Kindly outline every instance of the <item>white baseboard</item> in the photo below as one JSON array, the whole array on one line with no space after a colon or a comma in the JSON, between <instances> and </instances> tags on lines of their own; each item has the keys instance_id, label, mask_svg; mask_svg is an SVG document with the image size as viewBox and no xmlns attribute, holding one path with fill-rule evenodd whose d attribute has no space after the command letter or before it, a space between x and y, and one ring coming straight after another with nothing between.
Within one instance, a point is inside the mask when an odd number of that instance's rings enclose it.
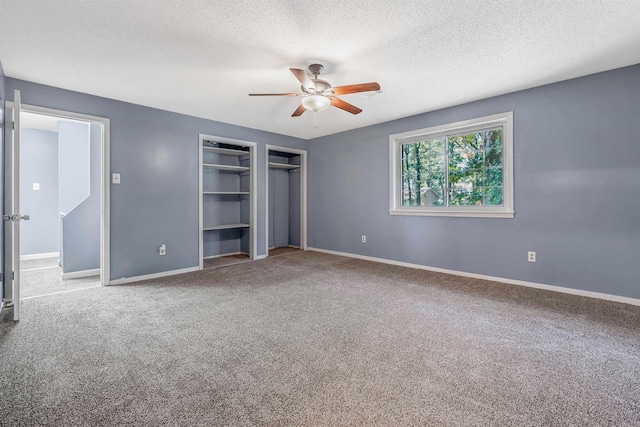
<instances>
[{"instance_id":1,"label":"white baseboard","mask_svg":"<svg viewBox=\"0 0 640 427\"><path fill-rule=\"evenodd\" d=\"M62 273L62 277L61 275L62 280L72 279L85 278L83 277L99 276L100 274L100 270L99 268L97 269L88 270L66 273Z\"/></svg>"},{"instance_id":2,"label":"white baseboard","mask_svg":"<svg viewBox=\"0 0 640 427\"><path fill-rule=\"evenodd\" d=\"M196 271L200 271L199 266L169 271L138 276L122 278L110 281L108 285L117 285L130 283L140 281L159 278L175 275L183 274Z\"/></svg>"},{"instance_id":3,"label":"white baseboard","mask_svg":"<svg viewBox=\"0 0 640 427\"><path fill-rule=\"evenodd\" d=\"M26 255L21 255L20 258L21 261L26 260L44 259L47 258L55 258L59 257L59 252L53 252L49 253L32 254Z\"/></svg>"},{"instance_id":4,"label":"white baseboard","mask_svg":"<svg viewBox=\"0 0 640 427\"><path fill-rule=\"evenodd\" d=\"M263 255L256 255L256 258L255 256L254 260L258 260L267 258L267 255L265 254L261 254Z\"/></svg>"},{"instance_id":5,"label":"white baseboard","mask_svg":"<svg viewBox=\"0 0 640 427\"><path fill-rule=\"evenodd\" d=\"M308 250L376 262L417 269L419 269L436 272L466 277L498 282L533 288L557 292L581 296L640 306L640 299L582 290L558 286L492 276L478 274L427 266L422 265L367 256L349 253L309 247Z\"/></svg>"}]
</instances>

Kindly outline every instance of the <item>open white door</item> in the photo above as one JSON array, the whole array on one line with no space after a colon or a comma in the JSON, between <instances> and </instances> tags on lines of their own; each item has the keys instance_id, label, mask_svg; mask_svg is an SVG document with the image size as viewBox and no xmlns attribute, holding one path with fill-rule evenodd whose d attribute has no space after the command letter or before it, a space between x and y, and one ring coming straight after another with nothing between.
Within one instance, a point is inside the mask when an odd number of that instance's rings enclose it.
<instances>
[{"instance_id":1,"label":"open white door","mask_svg":"<svg viewBox=\"0 0 640 427\"><path fill-rule=\"evenodd\" d=\"M4 272L5 298L8 304L13 304L13 321L19 320L20 314L20 221L29 219L28 215L20 216L19 194L20 184L19 179L20 167L20 116L21 108L20 91L15 90L13 104L7 103L5 110L5 173L4 180L5 202L3 219L4 225Z\"/></svg>"}]
</instances>

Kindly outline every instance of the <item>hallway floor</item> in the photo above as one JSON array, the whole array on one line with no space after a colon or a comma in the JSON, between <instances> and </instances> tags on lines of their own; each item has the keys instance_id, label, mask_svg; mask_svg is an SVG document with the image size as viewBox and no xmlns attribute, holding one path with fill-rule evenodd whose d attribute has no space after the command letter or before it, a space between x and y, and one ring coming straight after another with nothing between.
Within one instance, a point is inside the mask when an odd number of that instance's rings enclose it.
<instances>
[{"instance_id":1,"label":"hallway floor","mask_svg":"<svg viewBox=\"0 0 640 427\"><path fill-rule=\"evenodd\" d=\"M43 259L29 260L21 261L21 299L30 298L96 286L100 286L100 277L96 276L74 279L62 280L61 276L62 272L58 264L58 258L45 258Z\"/></svg>"}]
</instances>

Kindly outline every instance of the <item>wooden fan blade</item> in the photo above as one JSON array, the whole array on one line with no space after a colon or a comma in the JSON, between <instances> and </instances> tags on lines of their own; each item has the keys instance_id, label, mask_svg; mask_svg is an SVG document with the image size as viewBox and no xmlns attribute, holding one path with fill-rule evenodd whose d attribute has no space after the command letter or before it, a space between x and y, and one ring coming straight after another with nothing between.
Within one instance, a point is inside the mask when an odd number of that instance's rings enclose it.
<instances>
[{"instance_id":1,"label":"wooden fan blade","mask_svg":"<svg viewBox=\"0 0 640 427\"><path fill-rule=\"evenodd\" d=\"M351 113L355 115L355 114L359 114L362 110L355 106L335 97L331 97L331 105L338 108Z\"/></svg>"},{"instance_id":2,"label":"wooden fan blade","mask_svg":"<svg viewBox=\"0 0 640 427\"><path fill-rule=\"evenodd\" d=\"M290 68L290 70L298 80L299 80L303 87L310 89L316 90L316 86L315 85L308 76L303 69Z\"/></svg>"},{"instance_id":3,"label":"wooden fan blade","mask_svg":"<svg viewBox=\"0 0 640 427\"><path fill-rule=\"evenodd\" d=\"M298 94L294 93L270 93L266 94L249 94L249 96L299 96Z\"/></svg>"},{"instance_id":4,"label":"wooden fan blade","mask_svg":"<svg viewBox=\"0 0 640 427\"><path fill-rule=\"evenodd\" d=\"M331 89L335 95L341 95L355 93L363 92L374 91L380 90L380 85L376 82L372 82L370 83L358 84L335 87L331 88Z\"/></svg>"},{"instance_id":5,"label":"wooden fan blade","mask_svg":"<svg viewBox=\"0 0 640 427\"><path fill-rule=\"evenodd\" d=\"M302 115L306 110L306 109L301 103L300 106L296 109L292 115L292 117L297 117Z\"/></svg>"}]
</instances>

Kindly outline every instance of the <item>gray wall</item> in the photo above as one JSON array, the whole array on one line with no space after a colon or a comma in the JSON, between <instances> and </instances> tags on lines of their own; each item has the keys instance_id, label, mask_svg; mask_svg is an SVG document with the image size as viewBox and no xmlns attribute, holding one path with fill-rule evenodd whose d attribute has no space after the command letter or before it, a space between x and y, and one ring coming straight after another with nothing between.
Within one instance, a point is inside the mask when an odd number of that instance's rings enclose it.
<instances>
[{"instance_id":1,"label":"gray wall","mask_svg":"<svg viewBox=\"0 0 640 427\"><path fill-rule=\"evenodd\" d=\"M8 90L21 89L23 103L110 118L111 130L111 171L121 173L122 184L111 186L111 280L198 266L198 259L198 134L202 133L257 142L258 203L257 240L259 255L265 253L265 205L264 182L265 172L265 144L306 149L306 141L289 137L94 96L10 78L6 80ZM162 243L167 244L167 254L159 257L157 248Z\"/></svg>"},{"instance_id":2,"label":"gray wall","mask_svg":"<svg viewBox=\"0 0 640 427\"><path fill-rule=\"evenodd\" d=\"M58 181L58 133L39 129L21 128L20 160L20 196L21 212L30 215L30 220L21 222L20 244L20 255L27 255L59 252ZM33 183L39 183L40 190L33 190Z\"/></svg>"},{"instance_id":3,"label":"gray wall","mask_svg":"<svg viewBox=\"0 0 640 427\"><path fill-rule=\"evenodd\" d=\"M111 170L122 174L122 185L111 185L111 258L112 280L198 265L198 201L197 186L198 132L258 142L258 255L265 252L264 196L265 156L264 143L309 150L309 240L310 246L410 262L425 265L640 298L640 262L640 124L640 65L621 69L471 103L306 142L302 140L12 79L6 79L7 98L12 99L12 89L20 89L25 103L111 118ZM514 110L516 219L490 219L388 216L388 134L396 133L510 110ZM538 263L526 262L526 250L538 251ZM159 258L156 246L167 243L167 255ZM367 244L360 243L361 233L369 235Z\"/></svg>"},{"instance_id":4,"label":"gray wall","mask_svg":"<svg viewBox=\"0 0 640 427\"><path fill-rule=\"evenodd\" d=\"M90 127L88 123L60 120L58 134L60 143L58 145L59 211L68 214L90 195Z\"/></svg>"},{"instance_id":5,"label":"gray wall","mask_svg":"<svg viewBox=\"0 0 640 427\"><path fill-rule=\"evenodd\" d=\"M640 65L620 69L501 96L338 134L309 141L309 246L430 266L630 297L640 298ZM503 219L389 216L389 185L388 135L513 110L514 114L515 219ZM529 263L526 258L528 250L537 251L537 263ZM368 235L367 244L360 243L361 234Z\"/></svg>"},{"instance_id":6,"label":"gray wall","mask_svg":"<svg viewBox=\"0 0 640 427\"><path fill-rule=\"evenodd\" d=\"M91 270L100 268L100 217L101 195L101 140L102 130L100 125L90 124L90 133L84 136L89 138L83 143L90 149L88 159L77 159L86 163L88 175L85 179L90 194L65 216L62 241L64 246L62 264L63 273ZM72 142L61 138L60 145ZM59 124L62 130L63 122Z\"/></svg>"}]
</instances>

